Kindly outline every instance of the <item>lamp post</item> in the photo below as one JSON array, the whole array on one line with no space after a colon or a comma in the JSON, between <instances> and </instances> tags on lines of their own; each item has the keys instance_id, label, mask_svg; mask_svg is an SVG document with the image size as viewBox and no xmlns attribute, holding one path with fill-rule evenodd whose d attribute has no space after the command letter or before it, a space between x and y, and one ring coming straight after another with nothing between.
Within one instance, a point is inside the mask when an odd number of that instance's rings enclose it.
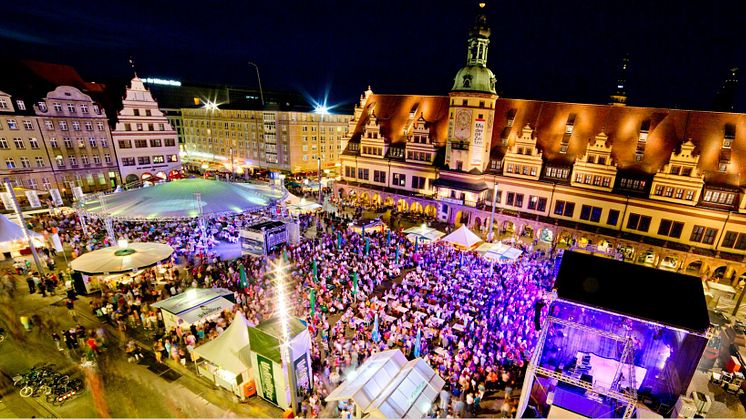
<instances>
[{"instance_id":1,"label":"lamp post","mask_svg":"<svg viewBox=\"0 0 746 419\"><path fill-rule=\"evenodd\" d=\"M321 160L322 156L321 149L321 123L322 125L324 115L328 114L329 110L325 104L316 107L315 112L320 115L317 132L318 134L317 140L318 138L318 185L319 189L318 196L318 201L321 206L322 203L322 188L321 183L322 179Z\"/></svg>"},{"instance_id":2,"label":"lamp post","mask_svg":"<svg viewBox=\"0 0 746 419\"><path fill-rule=\"evenodd\" d=\"M36 267L41 279L43 279L44 271L40 261L32 238L28 232L26 224L11 182L10 178L6 177L4 181L7 191L10 195L14 211L18 217L24 237L26 240L31 250Z\"/></svg>"},{"instance_id":3,"label":"lamp post","mask_svg":"<svg viewBox=\"0 0 746 419\"><path fill-rule=\"evenodd\" d=\"M259 87L261 102L263 108L265 104L264 100L263 93L260 76L258 65L252 62L248 62L248 64L254 67L256 71L257 78Z\"/></svg>"},{"instance_id":4,"label":"lamp post","mask_svg":"<svg viewBox=\"0 0 746 419\"><path fill-rule=\"evenodd\" d=\"M493 237L493 229L495 210L497 194L497 187L496 176L493 179L494 184L493 187L493 194L492 207L490 215L489 233L488 234L487 241L492 243Z\"/></svg>"},{"instance_id":5,"label":"lamp post","mask_svg":"<svg viewBox=\"0 0 746 419\"><path fill-rule=\"evenodd\" d=\"M280 343L281 355L284 360L287 376L287 381L290 391L290 402L293 413L297 415L296 385L295 380L295 376L293 372L293 365L290 348L290 337L288 324L287 301L285 291L285 275L283 261L281 256L276 262L275 271L275 284L278 301L278 313L281 326L282 337Z\"/></svg>"}]
</instances>

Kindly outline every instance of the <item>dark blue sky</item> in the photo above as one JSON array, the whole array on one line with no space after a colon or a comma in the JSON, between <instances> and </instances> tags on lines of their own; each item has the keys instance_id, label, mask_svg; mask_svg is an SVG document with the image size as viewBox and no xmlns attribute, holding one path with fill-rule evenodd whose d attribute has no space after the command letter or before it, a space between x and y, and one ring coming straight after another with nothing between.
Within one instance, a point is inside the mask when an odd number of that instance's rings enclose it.
<instances>
[{"instance_id":1,"label":"dark blue sky","mask_svg":"<svg viewBox=\"0 0 746 419\"><path fill-rule=\"evenodd\" d=\"M73 65L89 80L128 75L127 56L134 54L139 74L146 76L255 86L256 81L249 60L259 64L265 89L300 89L317 98L330 88L330 103L353 102L369 83L376 92L446 94L459 67L464 63L467 32L475 14L475 3L470 1L371 1L367 0L323 1L236 0L232 1L27 1L5 0L0 3L0 51L14 57L54 61ZM584 102L605 102L614 84L617 64L625 52L630 54L629 104L705 109L711 105L714 94L730 67L739 66L746 72L746 15L738 1L614 1L505 0L488 2L488 20L493 30L488 64L495 73L502 96ZM746 109L746 83L740 83L738 109Z\"/></svg>"}]
</instances>

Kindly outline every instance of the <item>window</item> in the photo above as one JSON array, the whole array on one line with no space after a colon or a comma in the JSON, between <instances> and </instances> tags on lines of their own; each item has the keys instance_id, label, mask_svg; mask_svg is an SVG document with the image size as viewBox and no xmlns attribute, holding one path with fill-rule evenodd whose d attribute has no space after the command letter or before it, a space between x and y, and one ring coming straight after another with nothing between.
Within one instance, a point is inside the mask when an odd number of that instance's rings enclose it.
<instances>
[{"instance_id":1,"label":"window","mask_svg":"<svg viewBox=\"0 0 746 419\"><path fill-rule=\"evenodd\" d=\"M138 109L133 109L133 115L136 116L140 116L140 110Z\"/></svg>"},{"instance_id":2,"label":"window","mask_svg":"<svg viewBox=\"0 0 746 419\"><path fill-rule=\"evenodd\" d=\"M89 121L84 123L85 129L87 131L93 131L93 127L91 121L90 123Z\"/></svg>"},{"instance_id":3,"label":"window","mask_svg":"<svg viewBox=\"0 0 746 419\"><path fill-rule=\"evenodd\" d=\"M68 105L67 103L67 108L69 113L76 113L76 109L75 109L74 105L69 103Z\"/></svg>"},{"instance_id":4,"label":"window","mask_svg":"<svg viewBox=\"0 0 746 419\"><path fill-rule=\"evenodd\" d=\"M374 182L382 183L386 183L386 172L384 171L378 170L374 170Z\"/></svg>"},{"instance_id":5,"label":"window","mask_svg":"<svg viewBox=\"0 0 746 419\"><path fill-rule=\"evenodd\" d=\"M6 121L9 129L18 129L16 121L13 119L9 119Z\"/></svg>"},{"instance_id":6,"label":"window","mask_svg":"<svg viewBox=\"0 0 746 419\"><path fill-rule=\"evenodd\" d=\"M649 230L651 219L652 218L648 216L644 216L634 213L630 213L628 220L627 227L629 229L645 232Z\"/></svg>"},{"instance_id":7,"label":"window","mask_svg":"<svg viewBox=\"0 0 746 419\"><path fill-rule=\"evenodd\" d=\"M612 209L611 211L610 209L607 219L607 224L610 225L616 226L618 222L619 214L620 214L618 210L616 210Z\"/></svg>"},{"instance_id":8,"label":"window","mask_svg":"<svg viewBox=\"0 0 746 419\"><path fill-rule=\"evenodd\" d=\"M72 123L72 127L74 131L80 131L81 129L80 123L77 121L73 121Z\"/></svg>"},{"instance_id":9,"label":"window","mask_svg":"<svg viewBox=\"0 0 746 419\"><path fill-rule=\"evenodd\" d=\"M545 211L547 199L543 197L531 196L529 196L528 207L528 209L532 210L541 211Z\"/></svg>"},{"instance_id":10,"label":"window","mask_svg":"<svg viewBox=\"0 0 746 419\"><path fill-rule=\"evenodd\" d=\"M15 138L13 139L16 149L25 149L25 146L22 138Z\"/></svg>"},{"instance_id":11,"label":"window","mask_svg":"<svg viewBox=\"0 0 746 419\"><path fill-rule=\"evenodd\" d=\"M148 156L139 156L141 157L137 157L138 165L145 165L150 164L150 157Z\"/></svg>"},{"instance_id":12,"label":"window","mask_svg":"<svg viewBox=\"0 0 746 419\"><path fill-rule=\"evenodd\" d=\"M46 130L54 130L54 125L52 121L50 120L45 120L45 126Z\"/></svg>"},{"instance_id":13,"label":"window","mask_svg":"<svg viewBox=\"0 0 746 419\"><path fill-rule=\"evenodd\" d=\"M118 143L120 149L127 149L132 148L132 145L131 140L119 140Z\"/></svg>"},{"instance_id":14,"label":"window","mask_svg":"<svg viewBox=\"0 0 746 419\"><path fill-rule=\"evenodd\" d=\"M107 148L109 147L108 142L106 139L100 139L101 147L103 148Z\"/></svg>"},{"instance_id":15,"label":"window","mask_svg":"<svg viewBox=\"0 0 746 419\"><path fill-rule=\"evenodd\" d=\"M33 137L29 139L30 148L33 149L39 149L39 143L37 139Z\"/></svg>"},{"instance_id":16,"label":"window","mask_svg":"<svg viewBox=\"0 0 746 419\"><path fill-rule=\"evenodd\" d=\"M154 164L159 163L164 163L165 161L164 156L160 155L156 156L154 156L153 155L152 160Z\"/></svg>"},{"instance_id":17,"label":"window","mask_svg":"<svg viewBox=\"0 0 746 419\"><path fill-rule=\"evenodd\" d=\"M683 228L684 224L681 222L677 222L670 220L663 219L661 220L657 234L674 238L680 238Z\"/></svg>"},{"instance_id":18,"label":"window","mask_svg":"<svg viewBox=\"0 0 746 419\"><path fill-rule=\"evenodd\" d=\"M50 139L50 146L55 149L58 149L59 147L59 145L57 139L53 137L53 138Z\"/></svg>"},{"instance_id":19,"label":"window","mask_svg":"<svg viewBox=\"0 0 746 419\"><path fill-rule=\"evenodd\" d=\"M55 112L62 112L62 107L60 103L54 103L53 105Z\"/></svg>"},{"instance_id":20,"label":"window","mask_svg":"<svg viewBox=\"0 0 746 419\"><path fill-rule=\"evenodd\" d=\"M105 163L110 164L111 164L112 161L111 156L109 153L105 153L104 156Z\"/></svg>"},{"instance_id":21,"label":"window","mask_svg":"<svg viewBox=\"0 0 746 419\"><path fill-rule=\"evenodd\" d=\"M4 138L0 138L0 149L9 149L9 145L8 141Z\"/></svg>"},{"instance_id":22,"label":"window","mask_svg":"<svg viewBox=\"0 0 746 419\"><path fill-rule=\"evenodd\" d=\"M122 165L125 166L134 166L135 164L135 158L133 157L123 157L122 160Z\"/></svg>"},{"instance_id":23,"label":"window","mask_svg":"<svg viewBox=\"0 0 746 419\"><path fill-rule=\"evenodd\" d=\"M602 208L586 205L582 205L581 209L580 218L582 220L594 222L600 222L602 212Z\"/></svg>"},{"instance_id":24,"label":"window","mask_svg":"<svg viewBox=\"0 0 746 419\"><path fill-rule=\"evenodd\" d=\"M654 190L654 194L657 196L662 196L663 194L663 186L661 185L656 185L655 189Z\"/></svg>"},{"instance_id":25,"label":"window","mask_svg":"<svg viewBox=\"0 0 746 419\"><path fill-rule=\"evenodd\" d=\"M412 176L411 188L416 189L425 189L426 179L425 177L416 176Z\"/></svg>"},{"instance_id":26,"label":"window","mask_svg":"<svg viewBox=\"0 0 746 419\"><path fill-rule=\"evenodd\" d=\"M354 167L346 166L345 167L345 177L355 178L356 176L355 169ZM307 155L304 155L304 157L307 157Z\"/></svg>"},{"instance_id":27,"label":"window","mask_svg":"<svg viewBox=\"0 0 746 419\"><path fill-rule=\"evenodd\" d=\"M369 179L369 169L365 168L359 168L358 171L358 179L367 180Z\"/></svg>"},{"instance_id":28,"label":"window","mask_svg":"<svg viewBox=\"0 0 746 419\"><path fill-rule=\"evenodd\" d=\"M696 242L700 242L704 244L713 244L718 231L717 229L694 225L690 238L690 241Z\"/></svg>"},{"instance_id":29,"label":"window","mask_svg":"<svg viewBox=\"0 0 746 419\"><path fill-rule=\"evenodd\" d=\"M178 162L178 156L175 154L171 155L168 155L168 161L171 162Z\"/></svg>"},{"instance_id":30,"label":"window","mask_svg":"<svg viewBox=\"0 0 746 419\"><path fill-rule=\"evenodd\" d=\"M70 156L68 157L70 164L71 167L75 167L79 164L77 164L77 160L76 156Z\"/></svg>"},{"instance_id":31,"label":"window","mask_svg":"<svg viewBox=\"0 0 746 419\"><path fill-rule=\"evenodd\" d=\"M24 168L29 168L31 167L29 159L26 157L20 157L21 167Z\"/></svg>"},{"instance_id":32,"label":"window","mask_svg":"<svg viewBox=\"0 0 746 419\"><path fill-rule=\"evenodd\" d=\"M522 208L523 206L524 195L523 194L519 194L512 192L508 192L506 198L506 205Z\"/></svg>"},{"instance_id":33,"label":"window","mask_svg":"<svg viewBox=\"0 0 746 419\"><path fill-rule=\"evenodd\" d=\"M91 137L89 137L88 141L91 148L97 148L97 142L95 138Z\"/></svg>"},{"instance_id":34,"label":"window","mask_svg":"<svg viewBox=\"0 0 746 419\"><path fill-rule=\"evenodd\" d=\"M65 131L68 130L67 123L66 121L59 121L59 125L60 129L61 130Z\"/></svg>"},{"instance_id":35,"label":"window","mask_svg":"<svg viewBox=\"0 0 746 419\"><path fill-rule=\"evenodd\" d=\"M73 149L73 144L71 139L67 137L65 138L64 139L64 143L66 148L69 149Z\"/></svg>"},{"instance_id":36,"label":"window","mask_svg":"<svg viewBox=\"0 0 746 419\"><path fill-rule=\"evenodd\" d=\"M135 140L135 148L144 148L148 147L148 141L146 140Z\"/></svg>"},{"instance_id":37,"label":"window","mask_svg":"<svg viewBox=\"0 0 746 419\"><path fill-rule=\"evenodd\" d=\"M168 138L164 140L166 148L167 147L171 147L175 146L175 139L171 138Z\"/></svg>"},{"instance_id":38,"label":"window","mask_svg":"<svg viewBox=\"0 0 746 419\"><path fill-rule=\"evenodd\" d=\"M162 145L162 140L160 139L151 139L150 142L150 146L153 147L161 147Z\"/></svg>"},{"instance_id":39,"label":"window","mask_svg":"<svg viewBox=\"0 0 746 419\"><path fill-rule=\"evenodd\" d=\"M137 123L136 126L137 131L143 131L143 124L139 123Z\"/></svg>"},{"instance_id":40,"label":"window","mask_svg":"<svg viewBox=\"0 0 746 419\"><path fill-rule=\"evenodd\" d=\"M42 157L38 156L34 158L36 159L35 160L36 166L37 168L41 168L45 167L44 159Z\"/></svg>"},{"instance_id":41,"label":"window","mask_svg":"<svg viewBox=\"0 0 746 419\"><path fill-rule=\"evenodd\" d=\"M79 107L81 107L81 111L83 114L87 114L89 113L88 106L85 104L83 104Z\"/></svg>"},{"instance_id":42,"label":"window","mask_svg":"<svg viewBox=\"0 0 746 419\"><path fill-rule=\"evenodd\" d=\"M406 176L405 174L393 173L393 180L392 184L396 186L406 187Z\"/></svg>"},{"instance_id":43,"label":"window","mask_svg":"<svg viewBox=\"0 0 746 419\"><path fill-rule=\"evenodd\" d=\"M97 122L97 128L99 131L103 131L104 130L104 126L103 122Z\"/></svg>"},{"instance_id":44,"label":"window","mask_svg":"<svg viewBox=\"0 0 746 419\"><path fill-rule=\"evenodd\" d=\"M81 156L81 161L84 166L88 166L90 164L88 155L85 155L85 154Z\"/></svg>"},{"instance_id":45,"label":"window","mask_svg":"<svg viewBox=\"0 0 746 419\"><path fill-rule=\"evenodd\" d=\"M65 166L65 162L62 156L60 155L59 155L56 157L57 165L59 168L64 168Z\"/></svg>"},{"instance_id":46,"label":"window","mask_svg":"<svg viewBox=\"0 0 746 419\"><path fill-rule=\"evenodd\" d=\"M9 170L10 169L16 168L15 160L11 157L8 157L6 160L6 166Z\"/></svg>"},{"instance_id":47,"label":"window","mask_svg":"<svg viewBox=\"0 0 746 419\"><path fill-rule=\"evenodd\" d=\"M691 201L694 199L694 191L692 190L687 190L686 193L686 200Z\"/></svg>"},{"instance_id":48,"label":"window","mask_svg":"<svg viewBox=\"0 0 746 419\"><path fill-rule=\"evenodd\" d=\"M558 200L555 204L554 214L567 217L573 217L574 211L575 203Z\"/></svg>"},{"instance_id":49,"label":"window","mask_svg":"<svg viewBox=\"0 0 746 419\"><path fill-rule=\"evenodd\" d=\"M93 157L93 161L95 165L100 165L101 163L101 159L99 155L98 154L94 154Z\"/></svg>"},{"instance_id":50,"label":"window","mask_svg":"<svg viewBox=\"0 0 746 419\"><path fill-rule=\"evenodd\" d=\"M738 233L731 231L726 232L726 233L721 246L728 248L734 248L738 250L746 250L746 233Z\"/></svg>"},{"instance_id":51,"label":"window","mask_svg":"<svg viewBox=\"0 0 746 419\"><path fill-rule=\"evenodd\" d=\"M33 130L33 125L31 121L29 120L25 120L23 121L24 129L29 131L32 130Z\"/></svg>"}]
</instances>

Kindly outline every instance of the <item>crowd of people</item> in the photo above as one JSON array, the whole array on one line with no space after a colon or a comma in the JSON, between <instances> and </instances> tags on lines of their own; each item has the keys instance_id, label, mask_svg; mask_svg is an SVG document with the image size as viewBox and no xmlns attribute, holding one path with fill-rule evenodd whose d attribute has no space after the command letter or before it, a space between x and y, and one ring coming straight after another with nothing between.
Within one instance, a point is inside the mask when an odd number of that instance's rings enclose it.
<instances>
[{"instance_id":1,"label":"crowd of people","mask_svg":"<svg viewBox=\"0 0 746 419\"><path fill-rule=\"evenodd\" d=\"M325 395L374 353L399 347L408 358L422 357L447 383L430 413L433 417L462 417L476 415L487 392L504 391L503 414L514 413L515 403L510 394L520 383L529 356L536 342L544 297L552 285L553 255L528 250L515 263L495 264L470 251L461 250L445 244L415 244L399 231L353 231L348 225L362 213L318 212L297 218L302 234L316 231L296 244L282 248L263 258L251 256L225 261L210 249L220 241L235 242L239 228L271 214L263 213L207 218L202 226L197 220L158 222L115 222L117 234L132 241L155 241L168 243L177 250L172 258L158 269L146 270L127 281L108 285L99 296L91 299L91 311L117 328L132 360L143 356L131 339L132 335L149 337L153 342L152 349L159 363L169 359L182 364L194 359L192 349L217 336L227 328L239 309L252 326L274 315L276 307L268 259L285 259L290 264L289 283L293 314L307 321L312 340L311 355L315 387L302 402L302 414L309 417L322 415ZM193 288L223 287L235 293L236 306L204 322L165 331L162 316L151 304ZM86 231L77 214L59 212L36 217L29 222L36 231L56 231L72 249L73 257L110 244L103 221L85 219ZM64 333L54 338L61 350L77 341ZM348 404L333 405L339 415Z\"/></svg>"}]
</instances>

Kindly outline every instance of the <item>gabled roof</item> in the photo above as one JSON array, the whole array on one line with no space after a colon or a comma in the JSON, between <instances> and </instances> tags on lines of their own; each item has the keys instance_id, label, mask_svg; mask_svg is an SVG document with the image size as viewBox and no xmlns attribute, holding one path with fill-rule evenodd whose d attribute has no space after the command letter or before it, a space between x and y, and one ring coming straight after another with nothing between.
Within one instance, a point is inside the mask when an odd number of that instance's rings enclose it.
<instances>
[{"instance_id":1,"label":"gabled roof","mask_svg":"<svg viewBox=\"0 0 746 419\"><path fill-rule=\"evenodd\" d=\"M704 333L709 326L709 317L701 280L696 277L572 251L564 251L555 285L559 299L573 302L639 319L646 320L698 333Z\"/></svg>"}]
</instances>

